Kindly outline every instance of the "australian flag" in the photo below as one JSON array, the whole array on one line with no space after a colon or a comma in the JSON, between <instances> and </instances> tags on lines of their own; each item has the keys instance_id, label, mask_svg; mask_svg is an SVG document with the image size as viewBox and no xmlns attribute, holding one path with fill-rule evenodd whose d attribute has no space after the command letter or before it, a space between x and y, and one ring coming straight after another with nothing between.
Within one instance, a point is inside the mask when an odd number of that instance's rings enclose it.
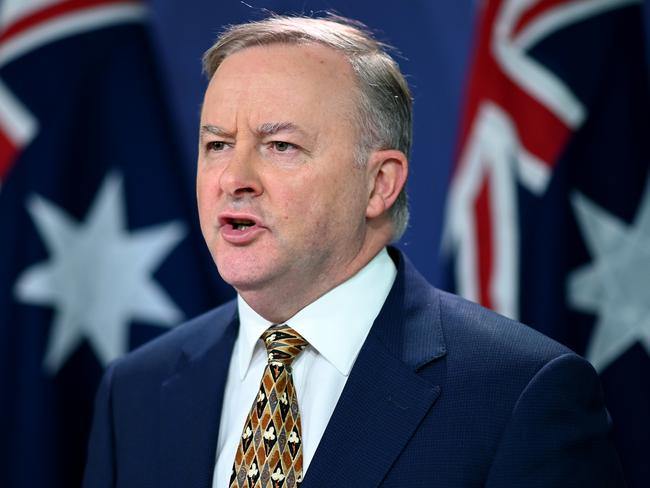
<instances>
[{"instance_id":1,"label":"australian flag","mask_svg":"<svg viewBox=\"0 0 650 488\"><path fill-rule=\"evenodd\" d=\"M650 444L650 102L642 1L636 0L489 0L482 3L475 55L471 69L458 153L449 192L443 248L447 264L447 288L532 326L584 355L600 373L614 427L614 437L630 487L650 486L650 465L647 458Z\"/></svg>"},{"instance_id":2,"label":"australian flag","mask_svg":"<svg viewBox=\"0 0 650 488\"><path fill-rule=\"evenodd\" d=\"M157 76L153 53L145 26L146 10L140 2L108 0L56 0L3 1L0 12L0 292L0 487L66 487L80 486L94 393L105 364L163 331L227 298L229 293L219 281L198 229L189 164L181 161Z\"/></svg>"}]
</instances>

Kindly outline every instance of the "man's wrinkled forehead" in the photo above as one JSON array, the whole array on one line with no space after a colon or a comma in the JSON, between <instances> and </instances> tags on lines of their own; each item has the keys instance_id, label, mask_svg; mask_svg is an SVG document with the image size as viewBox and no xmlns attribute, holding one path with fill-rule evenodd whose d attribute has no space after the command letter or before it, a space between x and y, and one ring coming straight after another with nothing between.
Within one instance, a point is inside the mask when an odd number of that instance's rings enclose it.
<instances>
[{"instance_id":1,"label":"man's wrinkled forehead","mask_svg":"<svg viewBox=\"0 0 650 488\"><path fill-rule=\"evenodd\" d=\"M229 53L223 58L215 70L211 78L226 64L228 64L233 58L242 56L253 51L265 51L270 53L277 52L288 52L292 53L296 56L302 57L307 60L311 59L324 66L334 64L338 65L338 72L344 73L356 77L352 64L347 54L340 50L320 42L311 41L297 42L282 42L278 41L259 45L246 46ZM280 69L283 67L279 64L275 64L275 68Z\"/></svg>"},{"instance_id":2,"label":"man's wrinkled forehead","mask_svg":"<svg viewBox=\"0 0 650 488\"><path fill-rule=\"evenodd\" d=\"M269 106L279 103L284 103L288 109L301 104L312 104L314 110L322 109L324 105L345 107L348 114L357 113L357 89L356 78L347 58L336 50L316 43L300 44L273 43L268 45L248 47L226 57L214 74L209 83L203 103L214 103L222 106L246 102L258 103L257 109L262 112ZM297 122L291 118L264 117L258 123L272 123Z\"/></svg>"}]
</instances>

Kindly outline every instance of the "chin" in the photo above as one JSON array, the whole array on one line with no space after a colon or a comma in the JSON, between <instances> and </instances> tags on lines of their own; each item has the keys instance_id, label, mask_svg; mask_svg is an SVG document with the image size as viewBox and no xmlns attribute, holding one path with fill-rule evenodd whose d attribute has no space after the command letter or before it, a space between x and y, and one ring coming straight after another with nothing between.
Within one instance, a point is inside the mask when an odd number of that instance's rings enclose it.
<instances>
[{"instance_id":1,"label":"chin","mask_svg":"<svg viewBox=\"0 0 650 488\"><path fill-rule=\"evenodd\" d=\"M213 247L212 255L222 279L235 288L238 292L262 290L273 284L274 278L278 278L287 267L283 265L284 261L280 255L273 248L258 246L235 247L227 244Z\"/></svg>"},{"instance_id":2,"label":"chin","mask_svg":"<svg viewBox=\"0 0 650 488\"><path fill-rule=\"evenodd\" d=\"M219 261L224 261L223 257L217 261L218 271L223 280L240 292L259 289L269 280L258 266L253 266L251 262L240 264L231 259L227 264Z\"/></svg>"}]
</instances>

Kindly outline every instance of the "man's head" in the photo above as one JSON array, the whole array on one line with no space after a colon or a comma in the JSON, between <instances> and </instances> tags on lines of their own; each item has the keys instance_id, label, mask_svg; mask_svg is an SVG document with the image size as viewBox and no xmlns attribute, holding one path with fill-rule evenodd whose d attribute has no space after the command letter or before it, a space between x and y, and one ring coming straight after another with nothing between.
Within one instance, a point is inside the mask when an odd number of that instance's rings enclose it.
<instances>
[{"instance_id":1,"label":"man's head","mask_svg":"<svg viewBox=\"0 0 650 488\"><path fill-rule=\"evenodd\" d=\"M332 20L274 17L258 22L229 28L204 56L204 68L210 79L203 106L197 189L202 230L222 276L237 289L252 306L270 320L283 320L356 272L388 242L402 233L408 217L404 192L411 127L410 95L396 64L368 34L351 25Z\"/></svg>"},{"instance_id":2,"label":"man's head","mask_svg":"<svg viewBox=\"0 0 650 488\"><path fill-rule=\"evenodd\" d=\"M275 16L261 21L237 25L227 29L203 56L203 68L209 80L226 57L248 47L279 43L293 45L318 43L340 52L345 56L352 67L358 91L357 96L358 111L356 115L359 132L359 142L355 152L355 159L358 165L364 165L369 152L375 149L397 149L409 157L412 140L412 101L408 85L397 64L387 52L388 46L378 41L362 26L347 19L332 16L326 19ZM408 224L409 216L406 188L404 188L390 211L394 227L393 240L397 241L403 234Z\"/></svg>"}]
</instances>

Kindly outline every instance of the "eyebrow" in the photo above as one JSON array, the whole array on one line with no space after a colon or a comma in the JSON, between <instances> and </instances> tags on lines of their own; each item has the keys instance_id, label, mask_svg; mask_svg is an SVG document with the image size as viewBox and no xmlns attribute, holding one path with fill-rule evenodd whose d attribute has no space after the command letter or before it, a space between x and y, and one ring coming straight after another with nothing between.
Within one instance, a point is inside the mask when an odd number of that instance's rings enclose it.
<instances>
[{"instance_id":1,"label":"eyebrow","mask_svg":"<svg viewBox=\"0 0 650 488\"><path fill-rule=\"evenodd\" d=\"M268 136L276 134L280 132L294 132L305 133L302 129L295 124L291 122L267 122L269 123L264 123L257 127L257 133L261 136Z\"/></svg>"},{"instance_id":2,"label":"eyebrow","mask_svg":"<svg viewBox=\"0 0 650 488\"><path fill-rule=\"evenodd\" d=\"M227 130L215 125L203 125L201 128L201 135L208 133L217 136L224 137L233 136Z\"/></svg>"},{"instance_id":3,"label":"eyebrow","mask_svg":"<svg viewBox=\"0 0 650 488\"><path fill-rule=\"evenodd\" d=\"M296 132L307 136L307 133L297 125L291 122L267 122L258 126L256 130L258 136L263 137L271 136L281 132ZM225 129L219 126L208 124L201 127L201 135L208 133L209 134L220 137L235 137L232 133Z\"/></svg>"}]
</instances>

